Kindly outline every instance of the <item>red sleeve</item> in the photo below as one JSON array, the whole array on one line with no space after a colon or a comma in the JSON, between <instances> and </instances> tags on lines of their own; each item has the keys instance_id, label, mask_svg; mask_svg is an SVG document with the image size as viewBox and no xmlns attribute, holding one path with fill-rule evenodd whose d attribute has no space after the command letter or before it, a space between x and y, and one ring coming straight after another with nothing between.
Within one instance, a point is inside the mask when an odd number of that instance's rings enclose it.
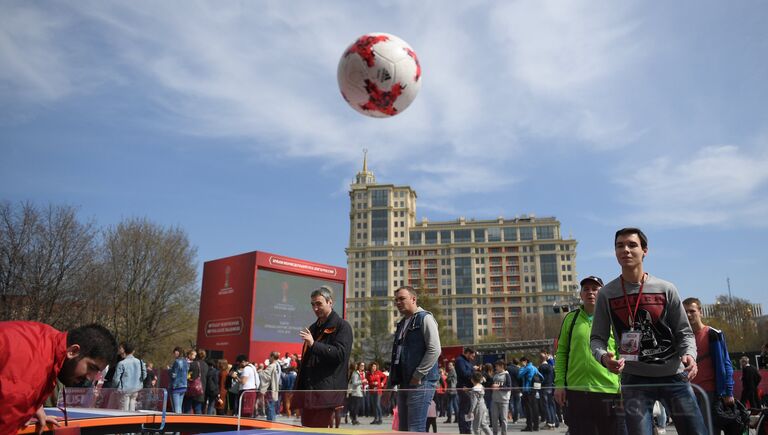
<instances>
[{"instance_id":1,"label":"red sleeve","mask_svg":"<svg viewBox=\"0 0 768 435\"><path fill-rule=\"evenodd\" d=\"M16 434L19 428L30 419L55 388L57 376L66 358L66 334L40 322L0 322L0 403L2 407L0 414L0 435Z\"/></svg>"}]
</instances>

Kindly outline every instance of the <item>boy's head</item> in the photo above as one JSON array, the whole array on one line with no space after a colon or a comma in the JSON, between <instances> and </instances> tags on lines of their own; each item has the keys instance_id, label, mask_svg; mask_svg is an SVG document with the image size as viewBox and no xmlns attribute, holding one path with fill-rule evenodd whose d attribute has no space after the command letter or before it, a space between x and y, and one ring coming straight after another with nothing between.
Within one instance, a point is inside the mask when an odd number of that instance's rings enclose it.
<instances>
[{"instance_id":1,"label":"boy's head","mask_svg":"<svg viewBox=\"0 0 768 435\"><path fill-rule=\"evenodd\" d=\"M475 371L474 373L473 371L471 378L473 385L477 385L483 382L483 375L480 371Z\"/></svg>"},{"instance_id":2,"label":"boy's head","mask_svg":"<svg viewBox=\"0 0 768 435\"><path fill-rule=\"evenodd\" d=\"M506 369L506 363L505 361L500 359L501 360L497 360L494 364L494 369L498 374Z\"/></svg>"}]
</instances>

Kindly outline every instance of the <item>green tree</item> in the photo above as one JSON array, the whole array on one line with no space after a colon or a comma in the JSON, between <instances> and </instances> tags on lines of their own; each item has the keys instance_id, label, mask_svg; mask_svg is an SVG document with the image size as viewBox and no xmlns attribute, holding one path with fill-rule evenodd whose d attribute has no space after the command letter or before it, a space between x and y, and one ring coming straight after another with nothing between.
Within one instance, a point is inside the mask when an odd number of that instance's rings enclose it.
<instances>
[{"instance_id":1,"label":"green tree","mask_svg":"<svg viewBox=\"0 0 768 435\"><path fill-rule=\"evenodd\" d=\"M128 219L104 231L104 244L101 262L102 286L105 303L104 318L119 340L131 341L145 358L160 361L168 360L173 346L192 346L195 342L199 303L199 291L197 287L196 250L190 243L185 232L179 228L165 228L146 219Z\"/></svg>"},{"instance_id":2,"label":"green tree","mask_svg":"<svg viewBox=\"0 0 768 435\"><path fill-rule=\"evenodd\" d=\"M718 295L710 313L710 317L704 318L703 323L724 331L730 352L745 352L759 350L763 341L752 311L752 303L745 299L723 295Z\"/></svg>"}]
</instances>

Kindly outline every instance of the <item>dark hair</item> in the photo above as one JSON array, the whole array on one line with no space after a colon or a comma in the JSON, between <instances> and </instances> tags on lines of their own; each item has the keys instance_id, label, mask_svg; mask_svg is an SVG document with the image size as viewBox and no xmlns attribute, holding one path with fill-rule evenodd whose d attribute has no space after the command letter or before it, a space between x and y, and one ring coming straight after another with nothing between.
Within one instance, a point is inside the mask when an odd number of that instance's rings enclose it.
<instances>
[{"instance_id":1,"label":"dark hair","mask_svg":"<svg viewBox=\"0 0 768 435\"><path fill-rule=\"evenodd\" d=\"M463 352L464 354L469 353L476 353L476 352L473 348L467 347L466 346L463 350Z\"/></svg>"},{"instance_id":2,"label":"dark hair","mask_svg":"<svg viewBox=\"0 0 768 435\"><path fill-rule=\"evenodd\" d=\"M131 354L134 352L135 348L133 344L129 342L122 342L120 345L123 349L126 354Z\"/></svg>"},{"instance_id":3,"label":"dark hair","mask_svg":"<svg viewBox=\"0 0 768 435\"><path fill-rule=\"evenodd\" d=\"M86 357L107 362L107 364L112 364L117 355L118 347L117 342L113 335L108 329L101 325L95 323L76 328L68 331L67 338L67 345L68 347L76 344L80 346L79 358Z\"/></svg>"},{"instance_id":4,"label":"dark hair","mask_svg":"<svg viewBox=\"0 0 768 435\"><path fill-rule=\"evenodd\" d=\"M248 360L247 356L243 354L238 354L235 360L236 362L240 362L245 361L247 362Z\"/></svg>"},{"instance_id":5,"label":"dark hair","mask_svg":"<svg viewBox=\"0 0 768 435\"><path fill-rule=\"evenodd\" d=\"M184 353L184 349L181 347L180 346L176 346L173 350L173 352L178 352L181 356Z\"/></svg>"},{"instance_id":6,"label":"dark hair","mask_svg":"<svg viewBox=\"0 0 768 435\"><path fill-rule=\"evenodd\" d=\"M526 356L522 356L520 359L521 364L523 362L530 362L529 358Z\"/></svg>"},{"instance_id":7,"label":"dark hair","mask_svg":"<svg viewBox=\"0 0 768 435\"><path fill-rule=\"evenodd\" d=\"M502 359L498 359L494 364L494 366L503 367L501 368L506 367L506 361Z\"/></svg>"},{"instance_id":8,"label":"dark hair","mask_svg":"<svg viewBox=\"0 0 768 435\"><path fill-rule=\"evenodd\" d=\"M482 382L482 381L484 377L482 373L478 371L474 371L472 374L471 378L472 382L477 383Z\"/></svg>"},{"instance_id":9,"label":"dark hair","mask_svg":"<svg viewBox=\"0 0 768 435\"><path fill-rule=\"evenodd\" d=\"M646 235L639 228L632 227L622 228L615 233L614 245L619 236L624 236L633 234L637 234L639 238L643 249L647 249L648 243Z\"/></svg>"}]
</instances>

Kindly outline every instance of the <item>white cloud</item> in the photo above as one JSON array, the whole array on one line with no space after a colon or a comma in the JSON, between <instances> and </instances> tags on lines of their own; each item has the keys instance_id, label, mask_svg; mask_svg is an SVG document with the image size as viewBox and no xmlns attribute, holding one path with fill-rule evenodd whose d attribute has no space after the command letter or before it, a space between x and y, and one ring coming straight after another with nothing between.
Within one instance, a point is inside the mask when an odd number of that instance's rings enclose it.
<instances>
[{"instance_id":1,"label":"white cloud","mask_svg":"<svg viewBox=\"0 0 768 435\"><path fill-rule=\"evenodd\" d=\"M667 156L644 162L638 161L620 169L614 181L624 188L621 200L631 208L626 217L656 225L676 226L689 225L732 225L747 224L757 226L768 225L768 197L765 192L768 185L768 149L762 147L751 153L734 146L704 147L689 159L677 162Z\"/></svg>"},{"instance_id":2,"label":"white cloud","mask_svg":"<svg viewBox=\"0 0 768 435\"><path fill-rule=\"evenodd\" d=\"M516 118L520 127L540 136L574 138L599 149L614 148L625 145L638 136L638 128L631 123L631 113L621 95L628 89L616 78L644 59L647 51L647 41L639 32L632 5L612 3L543 1L539 2L500 2L491 14L492 36L503 49L498 61L505 64L510 76L509 86L513 87L514 99L521 101Z\"/></svg>"},{"instance_id":3,"label":"white cloud","mask_svg":"<svg viewBox=\"0 0 768 435\"><path fill-rule=\"evenodd\" d=\"M73 86L71 82L72 65L68 64L65 50L58 46L56 34L67 26L66 18L29 7L24 3L16 7L3 7L3 11L0 15L0 59L2 63L0 70L0 88L7 97L34 102L46 102L58 99L70 93Z\"/></svg>"}]
</instances>

